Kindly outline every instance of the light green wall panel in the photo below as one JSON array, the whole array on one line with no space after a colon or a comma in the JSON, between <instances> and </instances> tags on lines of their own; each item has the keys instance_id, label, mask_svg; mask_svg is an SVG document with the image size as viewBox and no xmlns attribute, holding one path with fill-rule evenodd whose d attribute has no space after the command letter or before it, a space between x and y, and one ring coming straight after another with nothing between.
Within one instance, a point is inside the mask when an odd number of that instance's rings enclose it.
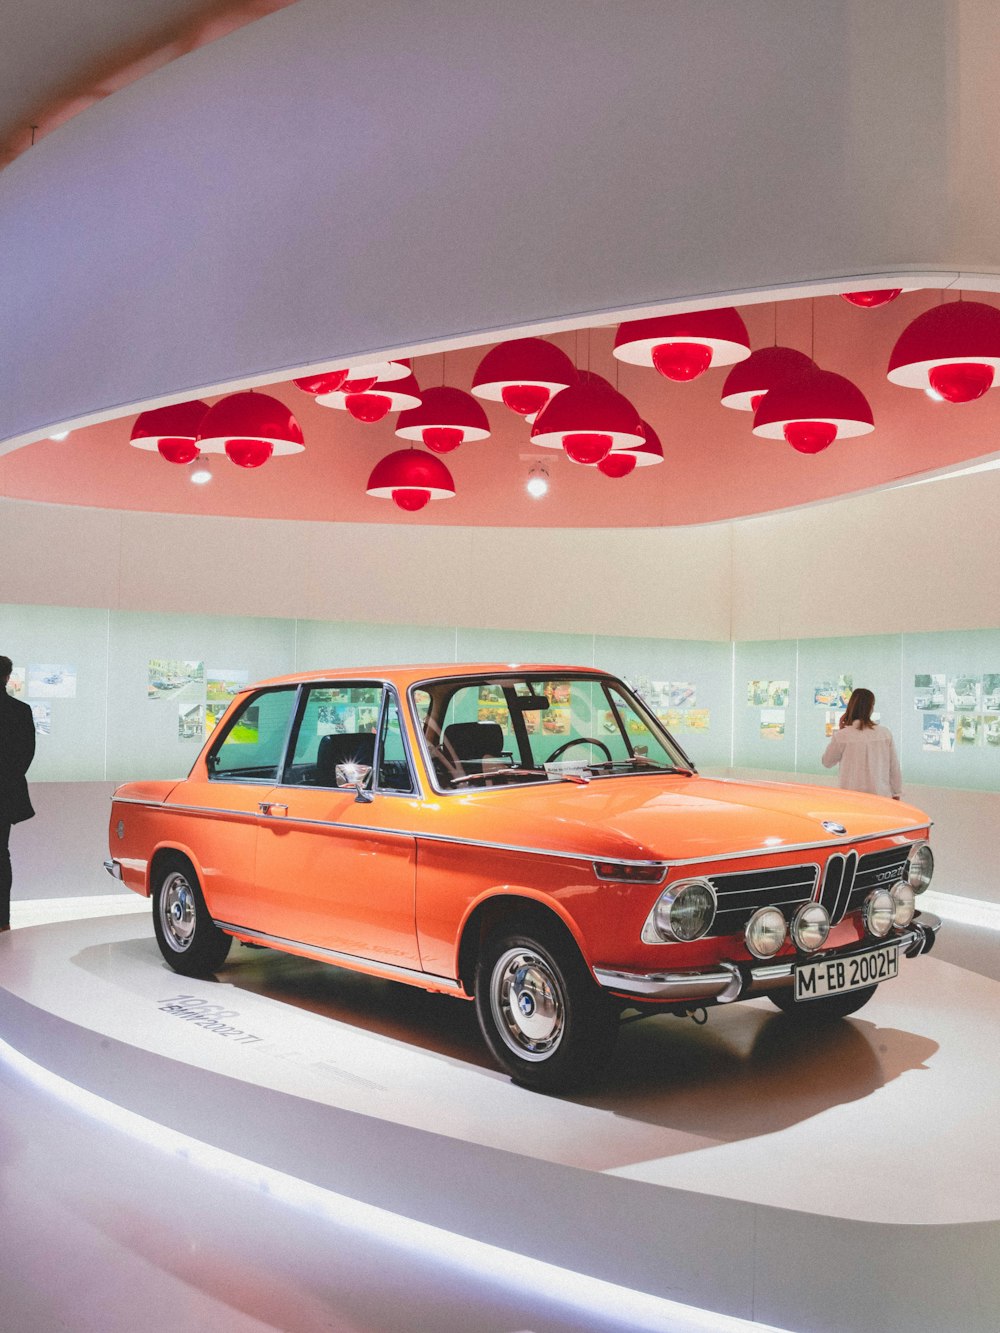
<instances>
[{"instance_id":1,"label":"light green wall panel","mask_svg":"<svg viewBox=\"0 0 1000 1333\"><path fill-rule=\"evenodd\" d=\"M875 709L881 723L891 730L898 746L900 742L900 667L901 647L899 635L888 635L838 639L798 640L797 739L797 769L802 772L823 773L821 757L828 743L824 731L827 712L840 712L840 707L815 703L816 687L828 682L836 683L841 675L847 676L855 688L861 687L871 689L876 697Z\"/></svg>"},{"instance_id":2,"label":"light green wall panel","mask_svg":"<svg viewBox=\"0 0 1000 1333\"><path fill-rule=\"evenodd\" d=\"M110 618L109 706L107 733L107 779L118 782L136 778L185 777L201 747L200 740L179 738L179 708L178 698L169 695L150 700L147 693L149 660L156 659L203 661L206 670L222 668L245 671L249 682L294 671L295 622L290 620L116 612Z\"/></svg>"},{"instance_id":3,"label":"light green wall panel","mask_svg":"<svg viewBox=\"0 0 1000 1333\"><path fill-rule=\"evenodd\" d=\"M925 713L915 708L914 675L944 675L947 681L966 676L1000 675L1000 630L976 630L962 632L903 635L901 645L902 739L901 756L905 779L934 786L955 786L974 789L1000 790L1000 744L988 742L985 726L977 726L974 740L957 739L952 751L931 751L924 748ZM954 717L983 717L982 695L976 709L954 711ZM964 726L958 736L967 734Z\"/></svg>"},{"instance_id":4,"label":"light green wall panel","mask_svg":"<svg viewBox=\"0 0 1000 1333\"><path fill-rule=\"evenodd\" d=\"M50 709L50 734L39 736L31 781L93 781L184 776L200 747L196 739L181 739L177 697L148 698L148 666L150 659L174 659L245 672L249 682L298 670L421 662L542 662L604 667L640 689L658 713L667 707L657 685L689 686L688 708L708 711L707 729L676 728L677 738L699 768L735 768L821 775L825 716L834 706L815 702L816 687L844 676L875 691L880 718L896 737L906 783L1000 792L1000 727L992 744L985 724L975 727L975 737L941 751L925 749L926 711L914 708L916 674L955 678L1000 675L1000 629L731 644L654 638L310 621L233 616L152 614L44 606L0 605L0 650L22 667L46 663L76 670L76 697L43 699ZM761 723L774 702L747 702L748 681L789 682L782 734L764 735ZM986 712L981 696L976 708L953 714L981 718Z\"/></svg>"},{"instance_id":5,"label":"light green wall panel","mask_svg":"<svg viewBox=\"0 0 1000 1333\"><path fill-rule=\"evenodd\" d=\"M590 634L564 634L508 630L459 628L456 633L457 642L456 655L458 661L474 663L537 663L553 665L589 666L594 664L594 636Z\"/></svg>"},{"instance_id":6,"label":"light green wall panel","mask_svg":"<svg viewBox=\"0 0 1000 1333\"><path fill-rule=\"evenodd\" d=\"M737 644L733 656L733 763L735 767L787 771L796 770L797 712L795 705L797 686L797 650L795 642L775 641ZM782 708L779 695L760 693L754 703L748 696L748 686L751 681L781 684L787 682L787 700Z\"/></svg>"},{"instance_id":7,"label":"light green wall panel","mask_svg":"<svg viewBox=\"0 0 1000 1333\"><path fill-rule=\"evenodd\" d=\"M617 674L646 697L657 712L664 711L655 702L663 697L655 689L655 682L693 687L693 697L679 711L684 719L681 726L671 728L681 746L699 769L725 767L730 764L732 713L732 646L727 643L599 636L595 640L595 664ZM686 715L691 710L701 713L707 710L707 728L689 726Z\"/></svg>"},{"instance_id":8,"label":"light green wall panel","mask_svg":"<svg viewBox=\"0 0 1000 1333\"><path fill-rule=\"evenodd\" d=\"M297 621L296 626L296 671L324 670L328 668L454 662L456 649L456 630L450 627Z\"/></svg>"},{"instance_id":9,"label":"light green wall panel","mask_svg":"<svg viewBox=\"0 0 1000 1333\"><path fill-rule=\"evenodd\" d=\"M105 610L40 606L0 605L0 653L10 657L16 667L45 664L73 667L76 671L76 697L34 700L25 691L25 702L46 704L51 713L49 733L36 735L36 755L31 770L31 781L91 781L104 779L108 707L109 613Z\"/></svg>"}]
</instances>

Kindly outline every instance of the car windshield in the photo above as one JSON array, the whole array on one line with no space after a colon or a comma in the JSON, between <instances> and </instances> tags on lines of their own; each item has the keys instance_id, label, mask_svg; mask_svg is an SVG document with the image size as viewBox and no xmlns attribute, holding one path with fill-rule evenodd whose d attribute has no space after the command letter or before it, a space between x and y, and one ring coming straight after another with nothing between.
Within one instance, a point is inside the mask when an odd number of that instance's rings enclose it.
<instances>
[{"instance_id":1,"label":"car windshield","mask_svg":"<svg viewBox=\"0 0 1000 1333\"><path fill-rule=\"evenodd\" d=\"M434 781L441 791L563 780L578 782L656 772L693 772L690 760L644 703L615 678L554 673L545 677L514 674L426 680L409 691L415 725L422 734Z\"/></svg>"}]
</instances>

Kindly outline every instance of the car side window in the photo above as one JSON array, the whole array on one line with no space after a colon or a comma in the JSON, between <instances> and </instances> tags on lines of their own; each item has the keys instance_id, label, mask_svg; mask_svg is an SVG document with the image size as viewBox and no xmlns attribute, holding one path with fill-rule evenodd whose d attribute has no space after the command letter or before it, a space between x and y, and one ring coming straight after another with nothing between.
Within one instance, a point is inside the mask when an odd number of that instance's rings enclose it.
<instances>
[{"instance_id":1,"label":"car side window","mask_svg":"<svg viewBox=\"0 0 1000 1333\"><path fill-rule=\"evenodd\" d=\"M383 790L395 792L412 793L414 789L413 778L404 743L397 703L394 694L387 693L383 715L379 752L378 787Z\"/></svg>"},{"instance_id":2,"label":"car side window","mask_svg":"<svg viewBox=\"0 0 1000 1333\"><path fill-rule=\"evenodd\" d=\"M300 720L291 762L285 774L284 782L294 785L310 785L331 788L350 784L342 772L338 781L338 769L345 765L361 766L360 778L369 787L375 759L375 745L382 691L380 685L352 684L319 684L308 689Z\"/></svg>"},{"instance_id":3,"label":"car side window","mask_svg":"<svg viewBox=\"0 0 1000 1333\"><path fill-rule=\"evenodd\" d=\"M297 692L294 687L268 691L252 696L241 708L217 744L209 753L207 762L210 779L271 783L278 782Z\"/></svg>"}]
</instances>

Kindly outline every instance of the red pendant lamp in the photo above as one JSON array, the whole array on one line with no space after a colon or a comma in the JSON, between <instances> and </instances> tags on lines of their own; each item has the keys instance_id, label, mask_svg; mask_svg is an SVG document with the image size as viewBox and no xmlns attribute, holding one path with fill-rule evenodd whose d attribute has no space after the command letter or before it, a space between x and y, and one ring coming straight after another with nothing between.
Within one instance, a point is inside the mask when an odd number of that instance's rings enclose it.
<instances>
[{"instance_id":1,"label":"red pendant lamp","mask_svg":"<svg viewBox=\"0 0 1000 1333\"><path fill-rule=\"evenodd\" d=\"M734 308L722 309L656 317L622 323L616 333L613 353L616 358L629 363L654 367L666 378L679 382L685 382L696 378L709 368L737 363L750 357L749 337L745 324Z\"/></svg>"},{"instance_id":2,"label":"red pendant lamp","mask_svg":"<svg viewBox=\"0 0 1000 1333\"><path fill-rule=\"evenodd\" d=\"M960 301L936 306L916 318L904 329L891 353L887 374L890 381L903 386L933 391L946 401L957 403L973 401L1000 382L1000 310L984 303Z\"/></svg>"},{"instance_id":3,"label":"red pendant lamp","mask_svg":"<svg viewBox=\"0 0 1000 1333\"><path fill-rule=\"evenodd\" d=\"M642 446L645 440L637 411L627 398L616 390L601 376L588 372L580 372L575 383L555 394L539 413L531 431L531 443L550 448L562 448L573 461L588 465L597 464L612 451Z\"/></svg>"},{"instance_id":4,"label":"red pendant lamp","mask_svg":"<svg viewBox=\"0 0 1000 1333\"><path fill-rule=\"evenodd\" d=\"M597 464L598 470L607 477L618 479L629 475L637 468L655 465L663 462L663 450L658 435L648 422L641 421L641 427L646 441L639 447L612 452Z\"/></svg>"},{"instance_id":5,"label":"red pendant lamp","mask_svg":"<svg viewBox=\"0 0 1000 1333\"><path fill-rule=\"evenodd\" d=\"M421 405L402 412L398 419L395 434L402 439L422 442L434 453L447 453L466 442L486 440L490 434L489 422L483 407L469 394L451 386L437 386L422 391Z\"/></svg>"},{"instance_id":6,"label":"red pendant lamp","mask_svg":"<svg viewBox=\"0 0 1000 1333\"><path fill-rule=\"evenodd\" d=\"M411 448L396 451L384 457L377 463L368 480L366 493L372 497L392 499L399 508L409 512L419 511L431 500L451 498L455 495L455 486L450 472L442 461L432 455Z\"/></svg>"},{"instance_id":7,"label":"red pendant lamp","mask_svg":"<svg viewBox=\"0 0 1000 1333\"><path fill-rule=\"evenodd\" d=\"M553 395L573 384L577 376L572 361L560 348L545 340L537 338L523 338L501 343L484 356L474 375L471 390L474 395L492 401L501 401L519 415L531 416L543 409Z\"/></svg>"},{"instance_id":8,"label":"red pendant lamp","mask_svg":"<svg viewBox=\"0 0 1000 1333\"><path fill-rule=\"evenodd\" d=\"M410 374L410 363L408 358L393 361L363 362L346 364L340 367L294 379L292 383L302 391L315 397L339 391L349 380L355 388L357 382L367 381L362 390L379 381L392 381L404 378Z\"/></svg>"},{"instance_id":9,"label":"red pendant lamp","mask_svg":"<svg viewBox=\"0 0 1000 1333\"><path fill-rule=\"evenodd\" d=\"M398 412L419 407L422 397L421 391L411 372L406 377L392 381L374 380L368 377L347 380L337 392L321 394L315 399L318 404L347 411L357 420L368 423L380 421L391 412Z\"/></svg>"},{"instance_id":10,"label":"red pendant lamp","mask_svg":"<svg viewBox=\"0 0 1000 1333\"><path fill-rule=\"evenodd\" d=\"M871 408L862 391L844 376L822 370L811 363L765 394L754 414L753 433L761 438L784 439L800 453L818 453L828 447L834 439L853 437L869 433L875 428Z\"/></svg>"},{"instance_id":11,"label":"red pendant lamp","mask_svg":"<svg viewBox=\"0 0 1000 1333\"><path fill-rule=\"evenodd\" d=\"M843 299L860 308L877 308L895 301L902 292L902 288L888 288L842 293L840 294Z\"/></svg>"},{"instance_id":12,"label":"red pendant lamp","mask_svg":"<svg viewBox=\"0 0 1000 1333\"><path fill-rule=\"evenodd\" d=\"M746 359L736 364L729 373L723 387L721 401L724 407L754 412L763 395L797 373L808 368L812 363L807 355L791 347L772 346L757 349Z\"/></svg>"},{"instance_id":13,"label":"red pendant lamp","mask_svg":"<svg viewBox=\"0 0 1000 1333\"><path fill-rule=\"evenodd\" d=\"M208 405L198 399L143 412L136 419L130 435L130 444L141 449L158 452L168 462L185 466L199 454L198 435L201 424L208 410Z\"/></svg>"},{"instance_id":14,"label":"red pendant lamp","mask_svg":"<svg viewBox=\"0 0 1000 1333\"><path fill-rule=\"evenodd\" d=\"M238 466L249 468L259 467L273 455L284 455L301 452L304 448L302 431L290 410L280 400L262 393L245 391L236 393L222 399L207 411L201 424L197 442L200 451L206 453L223 452Z\"/></svg>"},{"instance_id":15,"label":"red pendant lamp","mask_svg":"<svg viewBox=\"0 0 1000 1333\"><path fill-rule=\"evenodd\" d=\"M291 380L293 384L302 391L313 396L325 393L335 392L341 388L350 373L347 367L338 369Z\"/></svg>"}]
</instances>

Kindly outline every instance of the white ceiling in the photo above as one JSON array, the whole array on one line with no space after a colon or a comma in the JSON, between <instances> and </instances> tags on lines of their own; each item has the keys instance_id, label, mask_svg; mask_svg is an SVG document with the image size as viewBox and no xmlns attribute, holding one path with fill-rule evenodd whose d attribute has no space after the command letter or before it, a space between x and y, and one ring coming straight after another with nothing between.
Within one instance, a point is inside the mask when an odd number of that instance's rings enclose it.
<instances>
[{"instance_id":1,"label":"white ceiling","mask_svg":"<svg viewBox=\"0 0 1000 1333\"><path fill-rule=\"evenodd\" d=\"M0 140L32 123L32 115L61 94L79 87L86 74L111 62L117 52L128 52L170 33L198 15L220 8L216 0L0 0Z\"/></svg>"}]
</instances>

